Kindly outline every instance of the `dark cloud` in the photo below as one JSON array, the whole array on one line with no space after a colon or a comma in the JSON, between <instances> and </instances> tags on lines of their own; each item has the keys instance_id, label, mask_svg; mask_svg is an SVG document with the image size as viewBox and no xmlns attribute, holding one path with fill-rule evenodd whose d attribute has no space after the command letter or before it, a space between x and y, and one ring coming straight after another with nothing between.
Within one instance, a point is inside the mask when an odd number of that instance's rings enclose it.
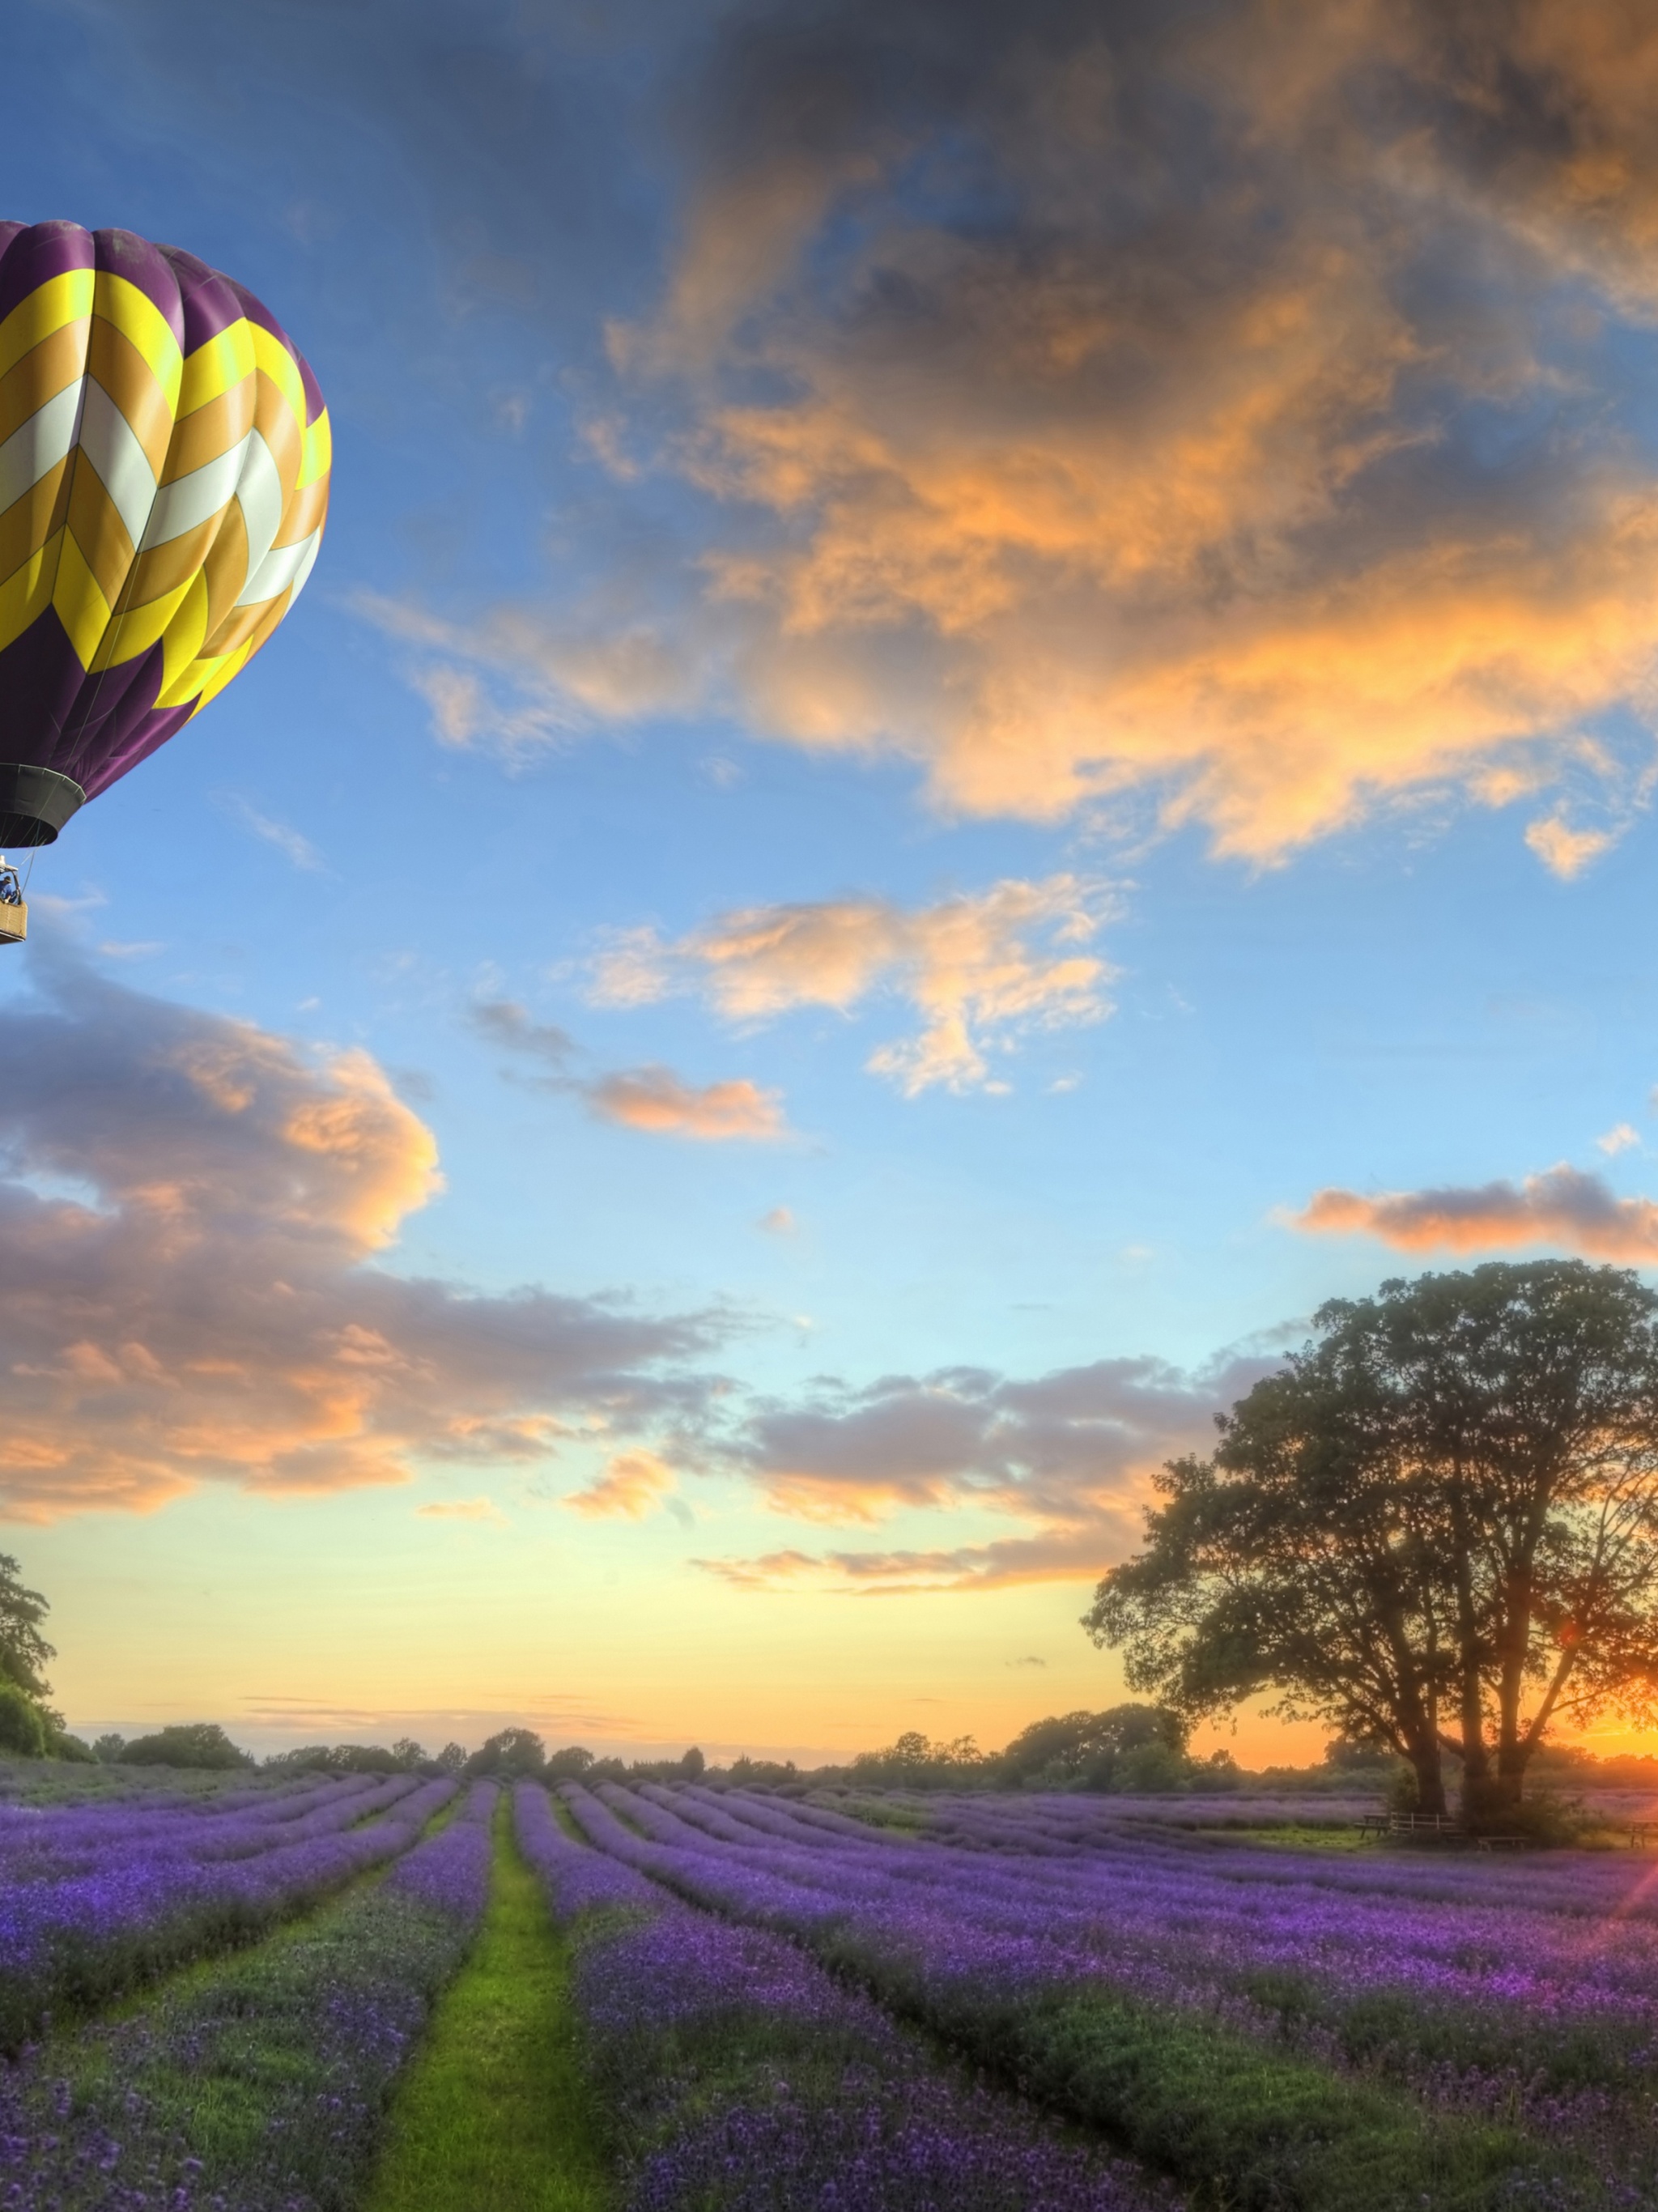
<instances>
[{"instance_id":1,"label":"dark cloud","mask_svg":"<svg viewBox=\"0 0 1658 2212\"><path fill-rule=\"evenodd\" d=\"M423 1460L542 1460L568 1427L637 1435L695 1416L710 1384L685 1366L706 1356L718 1332L707 1317L639 1315L624 1302L529 1288L507 1296L477 1296L454 1283L398 1274L374 1258L440 1184L433 1136L361 1051L322 1059L270 1032L116 987L44 947L32 950L37 994L0 1012L0 1329L7 1413L0 1510L40 1519L88 1507L146 1510L202 1480L316 1492L406 1480Z\"/></svg>"},{"instance_id":2,"label":"dark cloud","mask_svg":"<svg viewBox=\"0 0 1658 2212\"><path fill-rule=\"evenodd\" d=\"M1022 1381L971 1368L888 1377L860 1391L824 1387L812 1402L758 1407L722 1459L745 1474L777 1511L828 1522L872 1522L908 1509L938 1511L975 1508L1016 1524L1009 1534L944 1547L836 1549L819 1556L793 1550L752 1559L699 1561L706 1570L749 1588L823 1577L838 1586L864 1589L993 1587L1017 1581L1084 1578L1133 1547L1151 1474L1164 1459L1212 1441L1212 1421L1274 1363L1238 1357L1193 1375L1151 1358L1108 1359Z\"/></svg>"}]
</instances>

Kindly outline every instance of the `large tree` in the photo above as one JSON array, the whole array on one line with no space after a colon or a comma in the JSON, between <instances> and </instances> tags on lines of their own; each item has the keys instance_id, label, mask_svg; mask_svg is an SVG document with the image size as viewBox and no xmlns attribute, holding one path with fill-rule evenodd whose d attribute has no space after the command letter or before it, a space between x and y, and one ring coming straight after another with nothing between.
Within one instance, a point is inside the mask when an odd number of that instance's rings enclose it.
<instances>
[{"instance_id":1,"label":"large tree","mask_svg":"<svg viewBox=\"0 0 1658 2212\"><path fill-rule=\"evenodd\" d=\"M1084 1625L1097 1643L1127 1647L1128 1680L1196 1718L1269 1691L1287 1716L1321 1718L1354 1739L1386 1743L1412 1762L1423 1809L1443 1809L1442 1755L1461 1760L1469 1813L1502 1812L1520 1802L1527 1766L1550 1725L1612 1708L1640 1721L1658 1713L1658 1298L1628 1272L1557 1261L1388 1282L1375 1299L1332 1302L1314 1317L1317 1338L1221 1419L1214 1454L1171 1463L1158 1480L1163 1502L1148 1515L1146 1549L1103 1577Z\"/></svg>"}]
</instances>

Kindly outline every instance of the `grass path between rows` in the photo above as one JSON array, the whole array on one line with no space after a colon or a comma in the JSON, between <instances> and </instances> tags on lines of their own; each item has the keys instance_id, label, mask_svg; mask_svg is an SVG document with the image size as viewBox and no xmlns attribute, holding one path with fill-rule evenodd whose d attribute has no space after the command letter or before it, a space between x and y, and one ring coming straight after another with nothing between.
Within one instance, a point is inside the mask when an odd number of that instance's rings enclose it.
<instances>
[{"instance_id":1,"label":"grass path between rows","mask_svg":"<svg viewBox=\"0 0 1658 2212\"><path fill-rule=\"evenodd\" d=\"M513 1834L509 1791L503 1791L495 1821L490 1901L476 1948L435 2010L424 2045L405 2076L390 2115L386 2147L364 2212L609 2212L614 2200L580 2072L569 1989L569 1948L553 1925L540 1883L521 1856Z\"/></svg>"}]
</instances>

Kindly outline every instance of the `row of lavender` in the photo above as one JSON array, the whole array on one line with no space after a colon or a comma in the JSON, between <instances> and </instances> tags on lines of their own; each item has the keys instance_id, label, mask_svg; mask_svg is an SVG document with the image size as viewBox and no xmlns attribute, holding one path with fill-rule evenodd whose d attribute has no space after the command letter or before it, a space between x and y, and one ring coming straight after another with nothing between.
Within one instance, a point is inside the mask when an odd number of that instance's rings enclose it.
<instances>
[{"instance_id":1,"label":"row of lavender","mask_svg":"<svg viewBox=\"0 0 1658 2212\"><path fill-rule=\"evenodd\" d=\"M873 2002L841 1984L785 1939L689 1908L639 1872L570 1838L539 1787L521 1784L514 1803L520 1845L545 1882L556 1917L575 1934L574 1996L592 2083L619 2162L629 2212L1141 2212L1160 2196L1123 2163L1066 2142L1018 2102L941 2064Z\"/></svg>"},{"instance_id":2,"label":"row of lavender","mask_svg":"<svg viewBox=\"0 0 1658 2212\"><path fill-rule=\"evenodd\" d=\"M1242 2004L1281 2031L1285 2013L1344 2038L1356 2060L1376 2057L1375 2023L1401 2009L1411 2028L1397 2062L1415 2078L1424 2044L1479 2049L1478 2066L1505 2075L1541 2070L1552 2092L1625 2077L1643 2099L1658 2085L1658 1884L1646 1860L1575 1854L1522 1862L1478 1858L1355 1858L1274 1850L1212 1838L1099 1832L1080 1844L1040 1804L991 1858L945 1844L891 1844L861 1824L820 1808L647 1786L641 1793L603 1793L661 1843L698 1850L720 1843L823 1898L857 1893L872 1910L942 1911L953 1932L969 1923L988 1938L1039 1939L1056 1967L1106 1968L1164 2002Z\"/></svg>"},{"instance_id":3,"label":"row of lavender","mask_svg":"<svg viewBox=\"0 0 1658 2212\"><path fill-rule=\"evenodd\" d=\"M1296 2202L1339 2201L1352 2185L1379 2203L1392 2170L1401 2199L1426 2175L1436 2202L1509 2202L1501 2192L1548 2183L1570 2203L1650 2203L1658 2179L1650 2112L1658 2080L1658 1904L1644 1864L1610 1860L1382 1865L1186 1838L1096 1831L1082 1839L1055 1808L1029 1808L1020 1850L999 1808L990 1850L882 1833L824 1808L651 1786L567 1793L571 1811L595 1844L701 1905L784 1934L1074 2115L1103 2124L1188 2180L1206 2181L1226 2160L1238 2201L1278 2202L1293 2170Z\"/></svg>"},{"instance_id":4,"label":"row of lavender","mask_svg":"<svg viewBox=\"0 0 1658 2212\"><path fill-rule=\"evenodd\" d=\"M423 1784L403 1775L381 1782L353 1780L219 1801L216 1806L100 1808L6 1818L0 1828L0 2051L14 2051L58 2012L93 2006L197 1954L247 1940L364 1872L400 1856L456 1788L447 1780Z\"/></svg>"},{"instance_id":5,"label":"row of lavender","mask_svg":"<svg viewBox=\"0 0 1658 2212\"><path fill-rule=\"evenodd\" d=\"M11 2212L348 2212L361 2200L394 2082L418 2039L434 2000L470 1948L487 1902L495 1784L477 1784L454 1818L404 1856L387 1877L355 1892L324 1916L170 1986L134 2018L89 2026L0 2073L0 2209ZM392 1815L409 1844L408 1820L425 1819L436 1801L430 1792L410 1792Z\"/></svg>"}]
</instances>

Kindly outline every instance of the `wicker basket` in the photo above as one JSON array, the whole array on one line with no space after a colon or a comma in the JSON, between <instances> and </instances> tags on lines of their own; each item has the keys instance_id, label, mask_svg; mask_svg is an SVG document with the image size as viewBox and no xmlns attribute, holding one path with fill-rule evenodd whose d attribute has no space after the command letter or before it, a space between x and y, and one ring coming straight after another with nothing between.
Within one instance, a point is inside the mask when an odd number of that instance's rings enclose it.
<instances>
[{"instance_id":1,"label":"wicker basket","mask_svg":"<svg viewBox=\"0 0 1658 2212\"><path fill-rule=\"evenodd\" d=\"M21 902L11 903L0 902L0 945L15 942L21 943L27 939L27 906Z\"/></svg>"}]
</instances>

